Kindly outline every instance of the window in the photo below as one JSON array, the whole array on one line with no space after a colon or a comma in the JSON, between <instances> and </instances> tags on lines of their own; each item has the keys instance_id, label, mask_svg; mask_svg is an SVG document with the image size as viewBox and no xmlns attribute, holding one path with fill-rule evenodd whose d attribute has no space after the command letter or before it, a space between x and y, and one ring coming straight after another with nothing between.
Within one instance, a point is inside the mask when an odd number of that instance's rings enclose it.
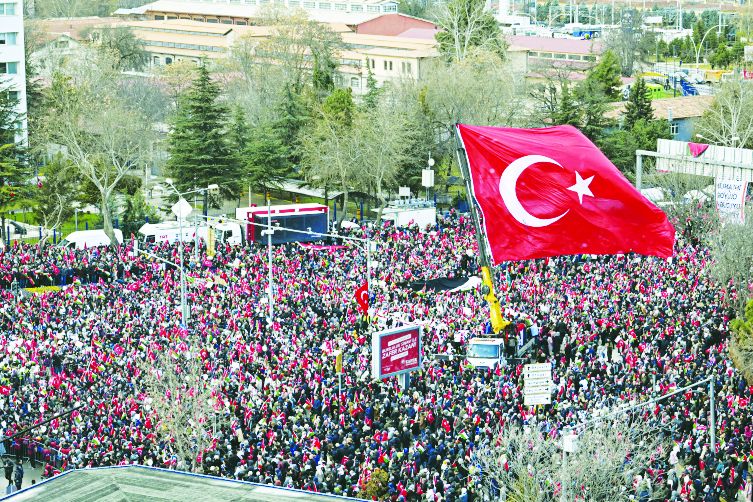
<instances>
[{"instance_id":1,"label":"window","mask_svg":"<svg viewBox=\"0 0 753 502\"><path fill-rule=\"evenodd\" d=\"M223 24L233 24L233 20L231 19L222 19L221 22Z\"/></svg>"},{"instance_id":2,"label":"window","mask_svg":"<svg viewBox=\"0 0 753 502\"><path fill-rule=\"evenodd\" d=\"M393 69L393 65L392 61L389 61L385 60L384 63L384 70L390 71Z\"/></svg>"},{"instance_id":3,"label":"window","mask_svg":"<svg viewBox=\"0 0 753 502\"><path fill-rule=\"evenodd\" d=\"M177 16L173 16L169 15L165 18L168 20L173 20L177 19Z\"/></svg>"},{"instance_id":4,"label":"window","mask_svg":"<svg viewBox=\"0 0 753 502\"><path fill-rule=\"evenodd\" d=\"M245 26L247 25L247 21L243 20L236 20L235 23L236 25L241 26Z\"/></svg>"},{"instance_id":5,"label":"window","mask_svg":"<svg viewBox=\"0 0 753 502\"><path fill-rule=\"evenodd\" d=\"M357 77L352 77L351 80L350 87L355 89L359 89L360 87L360 79Z\"/></svg>"},{"instance_id":6,"label":"window","mask_svg":"<svg viewBox=\"0 0 753 502\"><path fill-rule=\"evenodd\" d=\"M374 13L379 13L380 11L380 7L378 6L371 5L367 6L367 12Z\"/></svg>"},{"instance_id":7,"label":"window","mask_svg":"<svg viewBox=\"0 0 753 502\"><path fill-rule=\"evenodd\" d=\"M678 122L674 121L673 120L670 124L670 133L674 136L679 134L679 126Z\"/></svg>"},{"instance_id":8,"label":"window","mask_svg":"<svg viewBox=\"0 0 753 502\"><path fill-rule=\"evenodd\" d=\"M204 22L204 18L202 17L196 16L198 17L193 17L194 22L195 21Z\"/></svg>"},{"instance_id":9,"label":"window","mask_svg":"<svg viewBox=\"0 0 753 502\"><path fill-rule=\"evenodd\" d=\"M163 15L154 15L154 20L165 20L165 16Z\"/></svg>"},{"instance_id":10,"label":"window","mask_svg":"<svg viewBox=\"0 0 753 502\"><path fill-rule=\"evenodd\" d=\"M361 5L356 5L352 4L351 7L351 12L363 12L363 6Z\"/></svg>"},{"instance_id":11,"label":"window","mask_svg":"<svg viewBox=\"0 0 753 502\"><path fill-rule=\"evenodd\" d=\"M218 19L216 18L207 18L206 21L208 23L218 23Z\"/></svg>"},{"instance_id":12,"label":"window","mask_svg":"<svg viewBox=\"0 0 753 502\"><path fill-rule=\"evenodd\" d=\"M372 69L375 69L375 61L374 59L370 59L370 65Z\"/></svg>"},{"instance_id":13,"label":"window","mask_svg":"<svg viewBox=\"0 0 753 502\"><path fill-rule=\"evenodd\" d=\"M153 59L153 64L155 65L159 65L160 63L160 57L158 56L154 56Z\"/></svg>"},{"instance_id":14,"label":"window","mask_svg":"<svg viewBox=\"0 0 753 502\"><path fill-rule=\"evenodd\" d=\"M10 3L4 2L5 3L0 3L0 15L8 15L8 16L17 14L16 13L16 3L14 2Z\"/></svg>"},{"instance_id":15,"label":"window","mask_svg":"<svg viewBox=\"0 0 753 502\"><path fill-rule=\"evenodd\" d=\"M330 10L331 6L332 5L328 2L319 2L319 9L326 10Z\"/></svg>"},{"instance_id":16,"label":"window","mask_svg":"<svg viewBox=\"0 0 753 502\"><path fill-rule=\"evenodd\" d=\"M56 49L57 48L62 49L70 47L69 46L69 41L67 40L58 40L60 41L55 41L54 45Z\"/></svg>"},{"instance_id":17,"label":"window","mask_svg":"<svg viewBox=\"0 0 753 502\"><path fill-rule=\"evenodd\" d=\"M413 73L412 72L412 64L409 62L401 62L401 69L402 73L407 74Z\"/></svg>"},{"instance_id":18,"label":"window","mask_svg":"<svg viewBox=\"0 0 753 502\"><path fill-rule=\"evenodd\" d=\"M172 64L173 63L173 59L170 57L166 57L165 60L165 64L168 65Z\"/></svg>"},{"instance_id":19,"label":"window","mask_svg":"<svg viewBox=\"0 0 753 502\"><path fill-rule=\"evenodd\" d=\"M0 33L0 45L16 45L17 41L17 33Z\"/></svg>"},{"instance_id":20,"label":"window","mask_svg":"<svg viewBox=\"0 0 753 502\"><path fill-rule=\"evenodd\" d=\"M7 95L8 99L12 102L17 102L20 98L20 96L19 91L12 90L8 90L10 91L7 91Z\"/></svg>"},{"instance_id":21,"label":"window","mask_svg":"<svg viewBox=\"0 0 753 502\"><path fill-rule=\"evenodd\" d=\"M17 62L0 62L0 74L17 74Z\"/></svg>"},{"instance_id":22,"label":"window","mask_svg":"<svg viewBox=\"0 0 753 502\"><path fill-rule=\"evenodd\" d=\"M398 10L396 5L385 5L383 9L384 12L397 12L397 10Z\"/></svg>"},{"instance_id":23,"label":"window","mask_svg":"<svg viewBox=\"0 0 753 502\"><path fill-rule=\"evenodd\" d=\"M340 11L346 11L347 9L347 4L337 3L335 4L334 5L334 9Z\"/></svg>"},{"instance_id":24,"label":"window","mask_svg":"<svg viewBox=\"0 0 753 502\"><path fill-rule=\"evenodd\" d=\"M303 8L306 9L312 9L316 8L316 3L312 1L304 1L303 4Z\"/></svg>"}]
</instances>

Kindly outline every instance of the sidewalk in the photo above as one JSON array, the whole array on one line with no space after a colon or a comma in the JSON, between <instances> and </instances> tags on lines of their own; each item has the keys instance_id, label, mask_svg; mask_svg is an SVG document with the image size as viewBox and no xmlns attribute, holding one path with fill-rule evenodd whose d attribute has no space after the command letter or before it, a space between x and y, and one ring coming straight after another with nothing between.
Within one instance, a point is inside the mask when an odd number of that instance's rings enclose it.
<instances>
[{"instance_id":1,"label":"sidewalk","mask_svg":"<svg viewBox=\"0 0 753 502\"><path fill-rule=\"evenodd\" d=\"M24 474L22 485L22 488L26 488L32 485L32 479L38 483L42 480L43 466L37 463L35 469L32 469L31 465L28 460L24 460L23 464ZM9 494L7 482L4 478L0 482L0 499ZM5 456L1 459L3 464L5 459L9 459L15 463L15 458L10 456ZM15 491L15 485L13 485L13 491Z\"/></svg>"}]
</instances>

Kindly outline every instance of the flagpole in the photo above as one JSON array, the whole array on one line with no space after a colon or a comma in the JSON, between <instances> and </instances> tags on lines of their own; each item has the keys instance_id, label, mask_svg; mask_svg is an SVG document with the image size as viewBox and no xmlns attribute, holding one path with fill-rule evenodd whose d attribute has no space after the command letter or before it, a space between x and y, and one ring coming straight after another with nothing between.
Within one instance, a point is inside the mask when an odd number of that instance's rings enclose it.
<instances>
[{"instance_id":1,"label":"flagpole","mask_svg":"<svg viewBox=\"0 0 753 502\"><path fill-rule=\"evenodd\" d=\"M483 284L482 293L490 308L490 318L493 332L498 335L510 322L503 318L500 304L494 292L493 277L491 272L492 268L489 258L485 239L479 219L473 193L467 155L459 129L456 124L455 134L456 138L456 152L461 173L464 180L469 208L474 225L478 245Z\"/></svg>"}]
</instances>

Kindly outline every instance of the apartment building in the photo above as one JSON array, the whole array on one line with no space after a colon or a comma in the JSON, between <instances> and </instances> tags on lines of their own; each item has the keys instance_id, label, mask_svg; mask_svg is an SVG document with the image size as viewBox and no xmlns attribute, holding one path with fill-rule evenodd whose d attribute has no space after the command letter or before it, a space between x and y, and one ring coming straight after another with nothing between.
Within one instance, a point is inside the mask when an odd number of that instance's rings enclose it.
<instances>
[{"instance_id":1,"label":"apartment building","mask_svg":"<svg viewBox=\"0 0 753 502\"><path fill-rule=\"evenodd\" d=\"M26 97L23 8L21 0L0 0L0 88L4 92L11 92L18 100L18 111L22 118L21 123L17 124L19 128L18 140L24 142L27 138L26 115L27 108Z\"/></svg>"}]
</instances>

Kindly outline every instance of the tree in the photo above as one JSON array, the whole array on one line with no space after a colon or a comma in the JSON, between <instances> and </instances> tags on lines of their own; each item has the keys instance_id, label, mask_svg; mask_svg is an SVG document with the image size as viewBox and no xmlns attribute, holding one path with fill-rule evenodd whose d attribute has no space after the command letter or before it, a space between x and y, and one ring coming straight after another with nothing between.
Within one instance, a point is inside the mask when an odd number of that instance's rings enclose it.
<instances>
[{"instance_id":1,"label":"tree","mask_svg":"<svg viewBox=\"0 0 753 502\"><path fill-rule=\"evenodd\" d=\"M396 188L396 182L401 166L409 160L409 154L415 132L414 125L406 114L393 114L393 107L386 104L382 104L376 108L359 115L353 127L352 132L360 146L361 158L361 168L366 177L368 186L379 203L379 211L377 217L377 222L381 221L382 212L389 199L387 195L390 188Z\"/></svg>"},{"instance_id":2,"label":"tree","mask_svg":"<svg viewBox=\"0 0 753 502\"><path fill-rule=\"evenodd\" d=\"M583 114L574 94L567 82L563 82L561 89L561 93L552 115L552 125L570 125L580 127Z\"/></svg>"},{"instance_id":3,"label":"tree","mask_svg":"<svg viewBox=\"0 0 753 502\"><path fill-rule=\"evenodd\" d=\"M18 100L9 88L0 88L0 211L15 202L28 192L28 183L31 172L25 158L21 146L17 144L18 126L23 117L16 111ZM0 235L4 235L4 230L0 230Z\"/></svg>"},{"instance_id":4,"label":"tree","mask_svg":"<svg viewBox=\"0 0 753 502\"><path fill-rule=\"evenodd\" d=\"M575 453L566 453L567 463L565 468L561 449L562 437L545 433L534 426L523 428L514 424L507 425L475 448L468 466L480 477L482 491L486 496L510 502L553 502L561 500L627 500L633 475L643 474L650 466L652 457L659 455L663 444L655 430L659 424L654 419L642 420L638 417L620 417L610 419L578 432ZM566 495L561 494L563 487Z\"/></svg>"},{"instance_id":5,"label":"tree","mask_svg":"<svg viewBox=\"0 0 753 502\"><path fill-rule=\"evenodd\" d=\"M753 300L748 300L744 312L744 316L734 319L731 323L731 330L733 334L729 348L731 358L737 369L742 373L749 385L753 385ZM750 274L749 269L746 273Z\"/></svg>"},{"instance_id":6,"label":"tree","mask_svg":"<svg viewBox=\"0 0 753 502\"><path fill-rule=\"evenodd\" d=\"M642 119L646 121L653 121L653 110L650 97L643 78L638 78L630 90L628 100L625 107L623 127L631 130L638 120Z\"/></svg>"},{"instance_id":7,"label":"tree","mask_svg":"<svg viewBox=\"0 0 753 502\"><path fill-rule=\"evenodd\" d=\"M437 24L441 30L436 36L440 51L449 61L462 61L478 48L495 53L500 59L504 59L506 50L506 44L503 38L497 21L490 10L486 9L486 2L482 0L450 0L446 3L441 5L437 13Z\"/></svg>"},{"instance_id":8,"label":"tree","mask_svg":"<svg viewBox=\"0 0 753 502\"><path fill-rule=\"evenodd\" d=\"M212 434L211 425L223 405L220 390L221 382L205 372L200 348L204 346L203 341L197 337L188 335L183 332L175 335L183 339L176 347L165 351L150 347L147 352L147 357L140 366L141 381L147 397L147 409L152 408L157 416L156 430L159 436L163 437L171 450L176 453L179 461L178 467L194 472L199 472L203 455L212 445Z\"/></svg>"},{"instance_id":9,"label":"tree","mask_svg":"<svg viewBox=\"0 0 753 502\"><path fill-rule=\"evenodd\" d=\"M59 228L61 224L73 216L74 208L80 201L82 196L79 175L73 163L62 155L58 153L48 163L43 166L40 172L41 177L37 187L33 192L32 203L38 220L44 228L52 230ZM42 240L42 245L49 235L45 234Z\"/></svg>"},{"instance_id":10,"label":"tree","mask_svg":"<svg viewBox=\"0 0 753 502\"><path fill-rule=\"evenodd\" d=\"M636 9L624 9L619 29L611 31L606 40L607 47L613 51L620 62L622 75L628 77L632 75L636 61L646 61L648 56L654 53L656 48L654 34L650 32L646 32L643 26L642 17Z\"/></svg>"},{"instance_id":11,"label":"tree","mask_svg":"<svg viewBox=\"0 0 753 502\"><path fill-rule=\"evenodd\" d=\"M620 76L620 66L618 58L612 50L606 50L602 56L598 64L589 71L588 78L597 82L601 85L604 94L611 100L618 100L622 95L621 91L622 83Z\"/></svg>"},{"instance_id":12,"label":"tree","mask_svg":"<svg viewBox=\"0 0 753 502\"><path fill-rule=\"evenodd\" d=\"M751 296L751 284L753 280L753 224L748 217L744 225L729 224L722 226L711 242L711 249L714 262L711 268L711 273L726 290L738 313L743 314L746 303Z\"/></svg>"},{"instance_id":13,"label":"tree","mask_svg":"<svg viewBox=\"0 0 753 502\"><path fill-rule=\"evenodd\" d=\"M671 139L670 125L667 120L652 120L638 119L631 129L619 129L608 132L597 142L599 146L612 163L622 171L628 178L633 178L635 173L636 150L655 150L657 146L657 139ZM644 171L648 166L644 162Z\"/></svg>"},{"instance_id":14,"label":"tree","mask_svg":"<svg viewBox=\"0 0 753 502\"><path fill-rule=\"evenodd\" d=\"M613 126L613 121L607 118L605 114L609 107L608 100L600 83L593 79L587 79L576 87L575 91L575 95L582 110L580 128L583 133L592 141L597 142L603 135L608 127Z\"/></svg>"},{"instance_id":15,"label":"tree","mask_svg":"<svg viewBox=\"0 0 753 502\"><path fill-rule=\"evenodd\" d=\"M727 146L748 147L753 146L753 86L741 79L735 79L722 85L711 106L696 124L696 129L709 143Z\"/></svg>"},{"instance_id":16,"label":"tree","mask_svg":"<svg viewBox=\"0 0 753 502\"><path fill-rule=\"evenodd\" d=\"M140 227L148 221L150 223L159 223L160 217L156 208L147 203L141 190L137 190L133 195L127 198L125 208L121 215L121 228L125 236L136 234Z\"/></svg>"},{"instance_id":17,"label":"tree","mask_svg":"<svg viewBox=\"0 0 753 502\"><path fill-rule=\"evenodd\" d=\"M355 112L355 105L352 98L352 92L350 88L342 89L337 89L328 96L322 104L321 109L323 114L336 123L340 124L346 128L351 127L353 122L353 116Z\"/></svg>"},{"instance_id":18,"label":"tree","mask_svg":"<svg viewBox=\"0 0 753 502\"><path fill-rule=\"evenodd\" d=\"M44 135L48 142L59 145L80 176L91 182L98 190L100 198L99 204L105 232L112 242L117 242L114 236L111 209L116 188L130 169L141 164L148 158L149 146L153 137L151 126L140 113L118 97L114 88L120 73L106 61L99 60L100 66L90 66L87 71L81 71L75 78L57 73L45 96L47 114L44 119Z\"/></svg>"},{"instance_id":19,"label":"tree","mask_svg":"<svg viewBox=\"0 0 753 502\"><path fill-rule=\"evenodd\" d=\"M238 160L226 138L227 129L226 124L228 113L226 106L219 102L220 90L216 83L212 81L208 70L204 64L197 68L198 73L191 86L180 97L178 107L168 139L168 148L169 158L166 164L166 170L174 178L176 188L183 192L213 184L219 185L221 194L226 198L235 198L240 179Z\"/></svg>"},{"instance_id":20,"label":"tree","mask_svg":"<svg viewBox=\"0 0 753 502\"><path fill-rule=\"evenodd\" d=\"M399 12L410 16L425 19L431 19L431 11L434 6L434 2L431 0L403 0L398 5Z\"/></svg>"},{"instance_id":21,"label":"tree","mask_svg":"<svg viewBox=\"0 0 753 502\"><path fill-rule=\"evenodd\" d=\"M270 126L262 125L255 128L246 145L243 156L243 178L246 185L263 193L273 187L277 186L289 176L291 168L288 158L288 148L282 142L279 137Z\"/></svg>"},{"instance_id":22,"label":"tree","mask_svg":"<svg viewBox=\"0 0 753 502\"><path fill-rule=\"evenodd\" d=\"M286 84L283 95L283 99L279 105L277 119L272 123L272 128L279 140L288 149L288 162L293 165L298 164L301 158L301 132L310 121L310 112L304 103L300 95L294 93L292 86Z\"/></svg>"},{"instance_id":23,"label":"tree","mask_svg":"<svg viewBox=\"0 0 753 502\"><path fill-rule=\"evenodd\" d=\"M144 44L140 39L136 38L132 31L129 27L121 26L102 28L98 29L99 39L98 49L107 52L113 57L115 66L121 70L131 70L140 71L146 67L149 61L149 56L144 48Z\"/></svg>"},{"instance_id":24,"label":"tree","mask_svg":"<svg viewBox=\"0 0 753 502\"><path fill-rule=\"evenodd\" d=\"M366 85L367 91L363 98L363 103L366 108L371 109L375 108L382 90L377 86L377 82L373 74L370 63L370 61L367 57L366 63L367 67L367 78Z\"/></svg>"}]
</instances>

